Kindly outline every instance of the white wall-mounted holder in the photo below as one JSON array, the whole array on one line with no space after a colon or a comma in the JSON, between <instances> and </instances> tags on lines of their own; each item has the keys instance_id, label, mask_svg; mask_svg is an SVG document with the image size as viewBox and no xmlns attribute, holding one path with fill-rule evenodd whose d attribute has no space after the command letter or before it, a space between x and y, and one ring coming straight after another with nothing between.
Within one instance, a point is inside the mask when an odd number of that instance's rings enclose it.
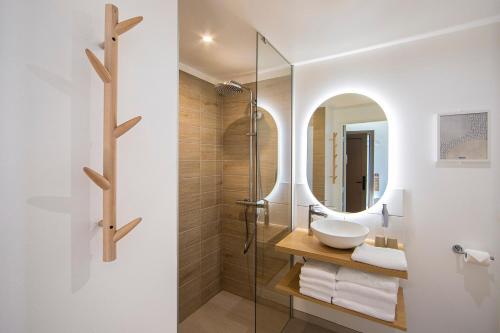
<instances>
[{"instance_id":1,"label":"white wall-mounted holder","mask_svg":"<svg viewBox=\"0 0 500 333\"><path fill-rule=\"evenodd\" d=\"M452 246L452 251L457 254L464 255L465 259L466 259L469 254L467 251L475 252L478 253L482 254L485 258L488 258L491 262L495 261L495 257L488 254L490 253L482 251L474 250L468 250L464 249L461 245L457 244L456 244ZM487 265L490 263L485 260L484 261L479 263L480 264ZM473 260L470 261L473 263L478 263Z\"/></svg>"},{"instance_id":2,"label":"white wall-mounted holder","mask_svg":"<svg viewBox=\"0 0 500 333\"><path fill-rule=\"evenodd\" d=\"M121 22L118 21L118 8L111 4L105 4L105 11L104 65L88 48L85 51L90 63L104 84L103 159L103 175L87 167L82 168L86 175L98 186L103 190L103 218L98 224L103 228L103 261L108 262L116 260L116 243L140 223L142 218L137 218L117 230L116 225L116 149L117 139L137 124L142 118L138 116L127 121L120 125L117 124L117 96L118 62L118 37L135 26L143 20L142 16L135 17Z\"/></svg>"}]
</instances>

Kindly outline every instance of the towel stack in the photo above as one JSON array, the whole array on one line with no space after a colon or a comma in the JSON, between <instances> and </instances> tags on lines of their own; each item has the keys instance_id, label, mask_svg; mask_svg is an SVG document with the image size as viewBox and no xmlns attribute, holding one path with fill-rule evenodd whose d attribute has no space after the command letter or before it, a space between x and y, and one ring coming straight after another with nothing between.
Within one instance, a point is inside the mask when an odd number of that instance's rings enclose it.
<instances>
[{"instance_id":1,"label":"towel stack","mask_svg":"<svg viewBox=\"0 0 500 333\"><path fill-rule=\"evenodd\" d=\"M299 281L300 289L300 293L313 298L321 300L325 302L331 303L335 293L336 276L338 267L333 264L317 261L309 260L302 266Z\"/></svg>"},{"instance_id":2,"label":"towel stack","mask_svg":"<svg viewBox=\"0 0 500 333\"><path fill-rule=\"evenodd\" d=\"M399 286L399 278L384 276L351 269L346 267L341 267L336 275L335 294L331 303L386 321L394 321L398 290Z\"/></svg>"}]
</instances>

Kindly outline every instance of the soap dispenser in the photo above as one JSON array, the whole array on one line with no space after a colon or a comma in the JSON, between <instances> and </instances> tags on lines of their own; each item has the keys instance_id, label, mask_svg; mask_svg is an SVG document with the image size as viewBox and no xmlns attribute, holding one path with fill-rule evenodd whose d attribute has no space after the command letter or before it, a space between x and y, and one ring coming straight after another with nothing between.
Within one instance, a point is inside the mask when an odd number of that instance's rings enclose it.
<instances>
[{"instance_id":1,"label":"soap dispenser","mask_svg":"<svg viewBox=\"0 0 500 333\"><path fill-rule=\"evenodd\" d=\"M383 206L382 211L382 227L384 228L388 228L389 224L389 214L386 203L385 203L381 206ZM387 238L386 241L386 247L397 249L398 249L398 242L396 238Z\"/></svg>"},{"instance_id":2,"label":"soap dispenser","mask_svg":"<svg viewBox=\"0 0 500 333\"><path fill-rule=\"evenodd\" d=\"M381 206L383 206L382 211L382 217L383 221L382 223L382 227L387 228L389 224L389 215L386 202Z\"/></svg>"}]
</instances>

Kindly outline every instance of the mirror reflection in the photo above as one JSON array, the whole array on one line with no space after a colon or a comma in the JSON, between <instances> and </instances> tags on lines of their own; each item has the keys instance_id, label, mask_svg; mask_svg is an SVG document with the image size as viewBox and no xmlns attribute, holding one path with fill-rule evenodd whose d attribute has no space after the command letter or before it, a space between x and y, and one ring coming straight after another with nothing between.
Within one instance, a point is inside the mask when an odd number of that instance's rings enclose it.
<instances>
[{"instance_id":1,"label":"mirror reflection","mask_svg":"<svg viewBox=\"0 0 500 333\"><path fill-rule=\"evenodd\" d=\"M316 199L328 208L336 211L353 213L363 211L376 203L382 196L386 188L388 177L388 125L386 116L382 108L373 100L363 95L357 94L341 94L328 99L317 108L310 120L307 133L308 137L307 176L309 186Z\"/></svg>"}]
</instances>

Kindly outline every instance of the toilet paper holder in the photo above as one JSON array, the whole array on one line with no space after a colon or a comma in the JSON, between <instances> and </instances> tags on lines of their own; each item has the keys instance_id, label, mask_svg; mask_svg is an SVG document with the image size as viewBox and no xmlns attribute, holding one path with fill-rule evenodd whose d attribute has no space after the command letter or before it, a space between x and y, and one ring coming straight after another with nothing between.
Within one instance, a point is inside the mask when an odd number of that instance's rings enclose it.
<instances>
[{"instance_id":1,"label":"toilet paper holder","mask_svg":"<svg viewBox=\"0 0 500 333\"><path fill-rule=\"evenodd\" d=\"M456 244L452 246L452 251L455 253L464 255L466 253L461 245ZM493 261L496 259L492 256L490 256L490 260Z\"/></svg>"}]
</instances>

